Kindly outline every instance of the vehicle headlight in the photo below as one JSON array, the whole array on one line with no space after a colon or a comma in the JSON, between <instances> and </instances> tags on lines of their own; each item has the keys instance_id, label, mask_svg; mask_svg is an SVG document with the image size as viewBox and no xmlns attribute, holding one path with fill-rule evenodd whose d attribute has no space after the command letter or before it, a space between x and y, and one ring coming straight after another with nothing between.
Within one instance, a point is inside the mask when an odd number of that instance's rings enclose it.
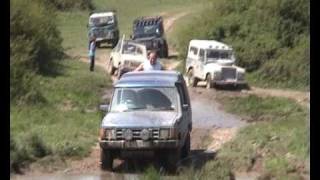
<instances>
[{"instance_id":1,"label":"vehicle headlight","mask_svg":"<svg viewBox=\"0 0 320 180\"><path fill-rule=\"evenodd\" d=\"M140 134L141 139L144 140L148 140L150 136L150 131L146 129L143 129Z\"/></svg>"},{"instance_id":2,"label":"vehicle headlight","mask_svg":"<svg viewBox=\"0 0 320 180\"><path fill-rule=\"evenodd\" d=\"M214 79L217 80L221 79L221 72L219 71L215 71L214 74Z\"/></svg>"},{"instance_id":3,"label":"vehicle headlight","mask_svg":"<svg viewBox=\"0 0 320 180\"><path fill-rule=\"evenodd\" d=\"M171 128L170 131L170 138L174 139L178 139L179 138L178 135L178 130L175 128Z\"/></svg>"},{"instance_id":4,"label":"vehicle headlight","mask_svg":"<svg viewBox=\"0 0 320 180\"><path fill-rule=\"evenodd\" d=\"M124 139L128 141L131 140L132 140L133 136L133 134L131 130L130 129L126 129L125 131L124 129L123 135Z\"/></svg>"},{"instance_id":5,"label":"vehicle headlight","mask_svg":"<svg viewBox=\"0 0 320 180\"><path fill-rule=\"evenodd\" d=\"M162 139L168 139L169 137L169 129L160 129L159 138Z\"/></svg>"},{"instance_id":6,"label":"vehicle headlight","mask_svg":"<svg viewBox=\"0 0 320 180\"><path fill-rule=\"evenodd\" d=\"M106 129L105 132L105 136L108 140L115 139L116 139L116 131L113 129Z\"/></svg>"},{"instance_id":7,"label":"vehicle headlight","mask_svg":"<svg viewBox=\"0 0 320 180\"><path fill-rule=\"evenodd\" d=\"M244 80L244 73L240 72L239 71L237 76L238 80Z\"/></svg>"}]
</instances>

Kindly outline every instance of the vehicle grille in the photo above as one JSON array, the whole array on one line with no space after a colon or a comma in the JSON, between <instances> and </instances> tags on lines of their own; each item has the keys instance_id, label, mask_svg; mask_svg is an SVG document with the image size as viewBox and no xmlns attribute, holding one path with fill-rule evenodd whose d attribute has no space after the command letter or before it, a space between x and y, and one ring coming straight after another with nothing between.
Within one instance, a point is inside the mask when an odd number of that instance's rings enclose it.
<instances>
[{"instance_id":1,"label":"vehicle grille","mask_svg":"<svg viewBox=\"0 0 320 180\"><path fill-rule=\"evenodd\" d=\"M130 129L133 133L133 140L141 140L140 134L143 129ZM126 129L116 129L116 140L124 140L123 133ZM159 139L159 129L152 129L152 134L150 139L157 140ZM149 129L148 129L149 131L151 130Z\"/></svg>"},{"instance_id":2,"label":"vehicle grille","mask_svg":"<svg viewBox=\"0 0 320 180\"><path fill-rule=\"evenodd\" d=\"M108 34L107 33L103 31L105 30L100 29L102 30L95 30L94 33L97 37L104 37Z\"/></svg>"},{"instance_id":3,"label":"vehicle grille","mask_svg":"<svg viewBox=\"0 0 320 180\"><path fill-rule=\"evenodd\" d=\"M222 68L222 77L224 80L231 79L236 79L236 69L234 68Z\"/></svg>"}]
</instances>

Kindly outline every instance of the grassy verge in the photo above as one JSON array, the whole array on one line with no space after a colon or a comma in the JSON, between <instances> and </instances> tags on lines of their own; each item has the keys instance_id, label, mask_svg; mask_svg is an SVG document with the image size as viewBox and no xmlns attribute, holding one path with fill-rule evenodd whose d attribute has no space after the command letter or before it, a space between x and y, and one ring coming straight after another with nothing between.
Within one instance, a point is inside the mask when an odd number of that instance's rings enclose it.
<instances>
[{"instance_id":1,"label":"grassy verge","mask_svg":"<svg viewBox=\"0 0 320 180\"><path fill-rule=\"evenodd\" d=\"M279 98L262 98L253 96L238 98L227 98L222 100L225 105L227 111L237 114L242 115L250 116L252 120L257 122L241 130L235 139L231 142L224 145L217 157L220 161L225 161L231 166L233 170L242 171L257 171L262 173L262 177L274 177L277 179L300 179L306 170L306 160L308 156L307 117L307 110L290 100Z\"/></svg>"},{"instance_id":2,"label":"grassy verge","mask_svg":"<svg viewBox=\"0 0 320 180\"><path fill-rule=\"evenodd\" d=\"M306 91L310 91L310 88L311 87L302 85L293 81L281 82L277 82L269 80L264 79L258 74L254 72L251 73L247 73L246 75L246 79L249 84L249 85L264 88L276 88L293 90Z\"/></svg>"},{"instance_id":3,"label":"grassy verge","mask_svg":"<svg viewBox=\"0 0 320 180\"><path fill-rule=\"evenodd\" d=\"M259 179L300 179L306 174L308 174L307 165L309 151L308 146L307 110L290 100L279 98L262 98L255 96L248 96L246 97L226 97L218 99L224 104L226 110L232 113L242 116L250 116L255 123L241 129L235 139L225 144L219 151L215 159L207 162L203 168L199 170L195 170L191 168L187 168L180 176L169 178L170 179L229 179L233 177L234 172L246 172L254 171L260 174ZM155 172L152 169L146 172L151 176L155 176Z\"/></svg>"},{"instance_id":4,"label":"grassy verge","mask_svg":"<svg viewBox=\"0 0 320 180\"><path fill-rule=\"evenodd\" d=\"M95 72L89 72L88 68L88 64L73 60L65 60L61 62L62 73L56 76L38 76L38 88L45 98L45 102L40 104L20 106L15 104L11 104L10 115L10 157L12 170L18 171L19 167L29 162L35 161L49 155L63 157L80 157L88 154L91 147L97 139L100 119L100 115L97 109L98 105L101 101L102 90L111 85L111 81L106 77L104 72L97 67Z\"/></svg>"}]
</instances>

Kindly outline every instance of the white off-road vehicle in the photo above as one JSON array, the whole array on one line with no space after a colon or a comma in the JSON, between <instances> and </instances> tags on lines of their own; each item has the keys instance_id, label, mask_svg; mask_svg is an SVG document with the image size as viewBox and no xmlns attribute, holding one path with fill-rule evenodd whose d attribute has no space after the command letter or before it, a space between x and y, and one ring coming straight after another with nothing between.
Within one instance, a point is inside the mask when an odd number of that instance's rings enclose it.
<instances>
[{"instance_id":1,"label":"white off-road vehicle","mask_svg":"<svg viewBox=\"0 0 320 180\"><path fill-rule=\"evenodd\" d=\"M189 44L188 53L186 61L186 69L188 81L188 85L195 87L199 81L206 81L206 87L211 88L217 85L225 85L230 84L235 86L242 85L246 85L244 77L245 73L245 69L235 65L235 57L233 51L231 47L223 43L217 41L211 40L191 40Z\"/></svg>"},{"instance_id":2,"label":"white off-road vehicle","mask_svg":"<svg viewBox=\"0 0 320 180\"><path fill-rule=\"evenodd\" d=\"M108 71L110 75L117 75L118 79L120 79L120 78L124 73L132 71L138 67L142 62L147 61L148 61L147 56L147 50L145 45L135 42L131 40L125 40L125 39L124 35L123 37L112 51L108 60Z\"/></svg>"}]
</instances>

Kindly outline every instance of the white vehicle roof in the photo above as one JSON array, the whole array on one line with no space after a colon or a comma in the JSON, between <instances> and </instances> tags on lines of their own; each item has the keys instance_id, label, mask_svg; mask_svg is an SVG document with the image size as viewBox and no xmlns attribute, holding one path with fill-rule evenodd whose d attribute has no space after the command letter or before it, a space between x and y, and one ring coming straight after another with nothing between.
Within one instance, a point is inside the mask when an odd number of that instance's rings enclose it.
<instances>
[{"instance_id":1,"label":"white vehicle roof","mask_svg":"<svg viewBox=\"0 0 320 180\"><path fill-rule=\"evenodd\" d=\"M94 13L89 17L91 18L104 17L109 16L113 16L114 14L114 12L106 12L104 13Z\"/></svg>"},{"instance_id":2,"label":"white vehicle roof","mask_svg":"<svg viewBox=\"0 0 320 180\"><path fill-rule=\"evenodd\" d=\"M220 42L213 40L191 40L189 44L189 46L194 46L199 48L208 49L215 49L228 50L232 50L232 47L229 46L221 42Z\"/></svg>"}]
</instances>

